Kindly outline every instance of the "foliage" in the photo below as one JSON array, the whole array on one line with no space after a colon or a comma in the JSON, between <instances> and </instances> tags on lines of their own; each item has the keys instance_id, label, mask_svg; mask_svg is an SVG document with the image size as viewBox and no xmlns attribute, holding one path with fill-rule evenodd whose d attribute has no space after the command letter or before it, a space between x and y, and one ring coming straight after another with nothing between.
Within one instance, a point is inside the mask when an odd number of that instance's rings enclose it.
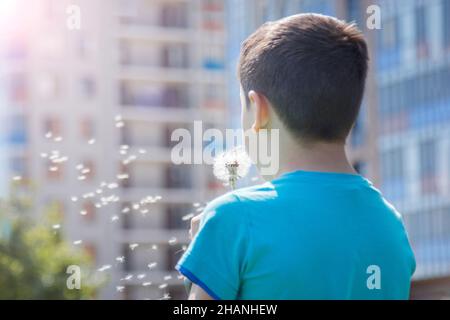
<instances>
[{"instance_id":1,"label":"foliage","mask_svg":"<svg viewBox=\"0 0 450 320\"><path fill-rule=\"evenodd\" d=\"M99 287L99 283L95 281L89 272L90 260L88 255L81 249L76 249L64 240L59 230L52 228L60 217L54 212L47 212L42 222L33 221L29 214L30 205L20 199L13 197L7 201L0 202L0 299L85 299L94 298ZM69 265L78 265L81 269L81 289L67 289L66 281L70 275L66 272Z\"/></svg>"}]
</instances>

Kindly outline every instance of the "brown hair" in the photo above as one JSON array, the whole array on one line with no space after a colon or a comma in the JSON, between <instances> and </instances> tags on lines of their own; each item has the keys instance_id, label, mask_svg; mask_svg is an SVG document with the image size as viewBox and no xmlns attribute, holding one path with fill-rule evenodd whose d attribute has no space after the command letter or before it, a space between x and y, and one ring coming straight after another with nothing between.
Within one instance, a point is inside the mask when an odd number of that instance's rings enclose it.
<instances>
[{"instance_id":1,"label":"brown hair","mask_svg":"<svg viewBox=\"0 0 450 320\"><path fill-rule=\"evenodd\" d=\"M238 75L246 97L251 89L266 96L283 122L297 137L307 140L344 141L357 118L363 96L368 66L368 49L362 33L354 24L350 24L332 17L316 14L299 14L273 22L266 23L259 28L243 42L238 69Z\"/></svg>"}]
</instances>

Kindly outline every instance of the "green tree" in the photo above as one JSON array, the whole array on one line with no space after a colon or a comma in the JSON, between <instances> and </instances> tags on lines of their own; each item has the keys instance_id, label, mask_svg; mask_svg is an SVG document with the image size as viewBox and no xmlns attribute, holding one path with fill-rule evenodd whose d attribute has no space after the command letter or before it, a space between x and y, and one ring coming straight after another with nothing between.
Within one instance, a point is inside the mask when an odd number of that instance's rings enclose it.
<instances>
[{"instance_id":1,"label":"green tree","mask_svg":"<svg viewBox=\"0 0 450 320\"><path fill-rule=\"evenodd\" d=\"M75 248L64 240L59 230L52 228L60 217L52 211L45 215L44 221L38 222L30 220L28 212L31 206L21 199L13 197L7 201L0 202L0 299L90 299L95 297L100 285L92 275L90 257L81 249ZM81 289L68 289L66 282L69 276L66 269L71 265L78 265L81 269Z\"/></svg>"}]
</instances>

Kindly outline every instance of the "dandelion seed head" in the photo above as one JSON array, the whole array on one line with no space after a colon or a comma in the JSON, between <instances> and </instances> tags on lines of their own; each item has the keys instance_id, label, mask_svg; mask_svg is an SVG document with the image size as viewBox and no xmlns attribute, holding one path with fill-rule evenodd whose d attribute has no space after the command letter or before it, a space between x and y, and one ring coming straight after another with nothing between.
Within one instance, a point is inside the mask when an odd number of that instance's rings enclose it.
<instances>
[{"instance_id":1,"label":"dandelion seed head","mask_svg":"<svg viewBox=\"0 0 450 320\"><path fill-rule=\"evenodd\" d=\"M213 172L218 179L230 184L234 188L237 180L245 177L248 173L249 169L251 165L251 161L249 157L245 151L243 147L237 147L225 152L220 154L214 159Z\"/></svg>"}]
</instances>

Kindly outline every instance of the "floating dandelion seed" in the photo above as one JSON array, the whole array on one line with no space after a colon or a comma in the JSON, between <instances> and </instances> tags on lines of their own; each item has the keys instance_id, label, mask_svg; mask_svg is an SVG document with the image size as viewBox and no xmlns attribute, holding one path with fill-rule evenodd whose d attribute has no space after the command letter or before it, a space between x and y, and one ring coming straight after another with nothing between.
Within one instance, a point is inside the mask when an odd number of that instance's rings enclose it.
<instances>
[{"instance_id":1,"label":"floating dandelion seed","mask_svg":"<svg viewBox=\"0 0 450 320\"><path fill-rule=\"evenodd\" d=\"M164 284L159 285L159 289L163 289L167 287L167 283L162 283Z\"/></svg>"},{"instance_id":2,"label":"floating dandelion seed","mask_svg":"<svg viewBox=\"0 0 450 320\"><path fill-rule=\"evenodd\" d=\"M118 220L119 220L119 216L115 215L113 217L112 215L111 221L114 222Z\"/></svg>"},{"instance_id":3,"label":"floating dandelion seed","mask_svg":"<svg viewBox=\"0 0 450 320\"><path fill-rule=\"evenodd\" d=\"M126 288L123 286L116 286L116 290L119 292L121 292Z\"/></svg>"},{"instance_id":4,"label":"floating dandelion seed","mask_svg":"<svg viewBox=\"0 0 450 320\"><path fill-rule=\"evenodd\" d=\"M86 210L82 210L81 209L80 214L84 216L85 215L87 215L87 211Z\"/></svg>"},{"instance_id":5,"label":"floating dandelion seed","mask_svg":"<svg viewBox=\"0 0 450 320\"><path fill-rule=\"evenodd\" d=\"M171 278L172 280L172 276L170 275L166 275L168 276L164 276L163 280L166 281L170 280Z\"/></svg>"},{"instance_id":6,"label":"floating dandelion seed","mask_svg":"<svg viewBox=\"0 0 450 320\"><path fill-rule=\"evenodd\" d=\"M124 127L124 122L122 121L118 121L119 122L116 122L115 126L117 127L115 128L120 128Z\"/></svg>"},{"instance_id":7,"label":"floating dandelion seed","mask_svg":"<svg viewBox=\"0 0 450 320\"><path fill-rule=\"evenodd\" d=\"M55 224L51 227L56 230L61 228L61 225L59 224Z\"/></svg>"},{"instance_id":8,"label":"floating dandelion seed","mask_svg":"<svg viewBox=\"0 0 450 320\"><path fill-rule=\"evenodd\" d=\"M161 299L162 300L167 300L171 299L171 297L169 293L165 293Z\"/></svg>"},{"instance_id":9,"label":"floating dandelion seed","mask_svg":"<svg viewBox=\"0 0 450 320\"><path fill-rule=\"evenodd\" d=\"M78 164L76 167L77 170L82 170L84 167L84 165L82 164Z\"/></svg>"},{"instance_id":10,"label":"floating dandelion seed","mask_svg":"<svg viewBox=\"0 0 450 320\"><path fill-rule=\"evenodd\" d=\"M47 158L48 156L48 154L46 153L42 153L40 154L41 158Z\"/></svg>"},{"instance_id":11,"label":"floating dandelion seed","mask_svg":"<svg viewBox=\"0 0 450 320\"><path fill-rule=\"evenodd\" d=\"M72 196L71 199L71 201L75 202L78 201L78 197L74 196Z\"/></svg>"},{"instance_id":12,"label":"floating dandelion seed","mask_svg":"<svg viewBox=\"0 0 450 320\"><path fill-rule=\"evenodd\" d=\"M128 213L130 210L130 208L128 207L126 207L122 209L122 213Z\"/></svg>"},{"instance_id":13,"label":"floating dandelion seed","mask_svg":"<svg viewBox=\"0 0 450 320\"><path fill-rule=\"evenodd\" d=\"M153 249L151 250L157 250L158 248L158 246L154 244L154 246L153 244L151 248Z\"/></svg>"},{"instance_id":14,"label":"floating dandelion seed","mask_svg":"<svg viewBox=\"0 0 450 320\"><path fill-rule=\"evenodd\" d=\"M200 203L196 202L197 203L193 203L193 207L199 207L200 205Z\"/></svg>"},{"instance_id":15,"label":"floating dandelion seed","mask_svg":"<svg viewBox=\"0 0 450 320\"><path fill-rule=\"evenodd\" d=\"M142 285L145 286L149 286L153 283L151 282L143 282Z\"/></svg>"},{"instance_id":16,"label":"floating dandelion seed","mask_svg":"<svg viewBox=\"0 0 450 320\"><path fill-rule=\"evenodd\" d=\"M52 132L48 132L45 134L45 138L49 139L53 136Z\"/></svg>"},{"instance_id":17,"label":"floating dandelion seed","mask_svg":"<svg viewBox=\"0 0 450 320\"><path fill-rule=\"evenodd\" d=\"M102 267L98 269L99 272L103 272L111 268L111 265L103 265Z\"/></svg>"},{"instance_id":18,"label":"floating dandelion seed","mask_svg":"<svg viewBox=\"0 0 450 320\"><path fill-rule=\"evenodd\" d=\"M119 114L115 116L114 120L117 121L122 121L122 119L123 119L121 114Z\"/></svg>"},{"instance_id":19,"label":"floating dandelion seed","mask_svg":"<svg viewBox=\"0 0 450 320\"><path fill-rule=\"evenodd\" d=\"M78 176L78 180L83 181L87 178L86 177L85 175L80 175L82 176Z\"/></svg>"},{"instance_id":20,"label":"floating dandelion seed","mask_svg":"<svg viewBox=\"0 0 450 320\"><path fill-rule=\"evenodd\" d=\"M97 141L94 139L90 139L89 141L88 139L88 144L91 145L92 145Z\"/></svg>"},{"instance_id":21,"label":"floating dandelion seed","mask_svg":"<svg viewBox=\"0 0 450 320\"><path fill-rule=\"evenodd\" d=\"M82 242L82 240L77 240L72 243L75 245L80 245Z\"/></svg>"},{"instance_id":22,"label":"floating dandelion seed","mask_svg":"<svg viewBox=\"0 0 450 320\"><path fill-rule=\"evenodd\" d=\"M58 163L62 163L68 161L68 157L66 156L58 158L54 158L53 157L52 162L57 164Z\"/></svg>"},{"instance_id":23,"label":"floating dandelion seed","mask_svg":"<svg viewBox=\"0 0 450 320\"><path fill-rule=\"evenodd\" d=\"M152 269L156 267L157 265L157 263L155 262L151 263L149 263L148 266L149 269Z\"/></svg>"},{"instance_id":24,"label":"floating dandelion seed","mask_svg":"<svg viewBox=\"0 0 450 320\"><path fill-rule=\"evenodd\" d=\"M142 279L146 277L146 274L139 274L138 276L137 274L137 279L141 280Z\"/></svg>"},{"instance_id":25,"label":"floating dandelion seed","mask_svg":"<svg viewBox=\"0 0 450 320\"><path fill-rule=\"evenodd\" d=\"M135 243L131 244L130 243L129 247L132 251L133 250L139 246L139 244Z\"/></svg>"},{"instance_id":26,"label":"floating dandelion seed","mask_svg":"<svg viewBox=\"0 0 450 320\"><path fill-rule=\"evenodd\" d=\"M127 174L119 174L116 176L118 180L124 180L129 178L129 175Z\"/></svg>"},{"instance_id":27,"label":"floating dandelion seed","mask_svg":"<svg viewBox=\"0 0 450 320\"><path fill-rule=\"evenodd\" d=\"M58 171L58 167L56 166L51 166L50 168L49 166L49 171L54 172Z\"/></svg>"},{"instance_id":28,"label":"floating dandelion seed","mask_svg":"<svg viewBox=\"0 0 450 320\"><path fill-rule=\"evenodd\" d=\"M183 216L182 219L184 221L186 221L191 219L195 216L194 215L193 213L189 213L189 214Z\"/></svg>"},{"instance_id":29,"label":"floating dandelion seed","mask_svg":"<svg viewBox=\"0 0 450 320\"><path fill-rule=\"evenodd\" d=\"M119 256L118 258L117 256L115 260L120 263L124 263L125 259L125 257L123 256Z\"/></svg>"},{"instance_id":30,"label":"floating dandelion seed","mask_svg":"<svg viewBox=\"0 0 450 320\"><path fill-rule=\"evenodd\" d=\"M171 237L173 238L169 239L168 243L170 244L168 245L175 245L177 242L177 238L175 237Z\"/></svg>"},{"instance_id":31,"label":"floating dandelion seed","mask_svg":"<svg viewBox=\"0 0 450 320\"><path fill-rule=\"evenodd\" d=\"M218 179L230 184L231 188L235 190L237 180L245 177L248 173L251 164L251 160L245 151L242 147L237 147L222 153L217 156L214 160L213 173Z\"/></svg>"},{"instance_id":32,"label":"floating dandelion seed","mask_svg":"<svg viewBox=\"0 0 450 320\"><path fill-rule=\"evenodd\" d=\"M22 177L20 176L15 176L11 179L14 181L18 181L22 180Z\"/></svg>"},{"instance_id":33,"label":"floating dandelion seed","mask_svg":"<svg viewBox=\"0 0 450 320\"><path fill-rule=\"evenodd\" d=\"M111 183L106 186L110 189L114 189L119 187L120 186L116 183Z\"/></svg>"},{"instance_id":34,"label":"floating dandelion seed","mask_svg":"<svg viewBox=\"0 0 450 320\"><path fill-rule=\"evenodd\" d=\"M142 154L146 154L147 151L146 150L141 148L141 149L138 150L138 153Z\"/></svg>"},{"instance_id":35,"label":"floating dandelion seed","mask_svg":"<svg viewBox=\"0 0 450 320\"><path fill-rule=\"evenodd\" d=\"M54 138L54 142L61 142L63 140L61 136L56 137Z\"/></svg>"},{"instance_id":36,"label":"floating dandelion seed","mask_svg":"<svg viewBox=\"0 0 450 320\"><path fill-rule=\"evenodd\" d=\"M130 274L125 277L120 280L122 281L128 281L132 279L134 277L132 276L134 275Z\"/></svg>"}]
</instances>

